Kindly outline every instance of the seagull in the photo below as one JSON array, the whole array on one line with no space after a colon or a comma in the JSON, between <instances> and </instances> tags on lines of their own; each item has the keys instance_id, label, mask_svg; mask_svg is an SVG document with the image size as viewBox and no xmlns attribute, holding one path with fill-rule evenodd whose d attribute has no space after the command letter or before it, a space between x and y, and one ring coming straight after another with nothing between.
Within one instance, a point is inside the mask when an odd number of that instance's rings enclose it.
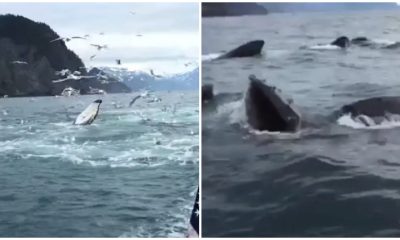
<instances>
[{"instance_id":1,"label":"seagull","mask_svg":"<svg viewBox=\"0 0 400 240\"><path fill-rule=\"evenodd\" d=\"M51 43L56 41L65 40L67 42L71 40L71 39L67 37L63 38L64 37L61 37L54 39L49 42Z\"/></svg>"},{"instance_id":2,"label":"seagull","mask_svg":"<svg viewBox=\"0 0 400 240\"><path fill-rule=\"evenodd\" d=\"M62 69L64 70L56 71L55 74L57 75L64 76L71 73L72 72L68 69Z\"/></svg>"},{"instance_id":3,"label":"seagull","mask_svg":"<svg viewBox=\"0 0 400 240\"><path fill-rule=\"evenodd\" d=\"M15 64L29 64L27 62L23 61L13 61L10 63Z\"/></svg>"},{"instance_id":4,"label":"seagull","mask_svg":"<svg viewBox=\"0 0 400 240\"><path fill-rule=\"evenodd\" d=\"M135 101L141 97L141 95L137 95L139 96L136 96L130 101L129 106L130 108L134 103Z\"/></svg>"},{"instance_id":5,"label":"seagull","mask_svg":"<svg viewBox=\"0 0 400 240\"><path fill-rule=\"evenodd\" d=\"M70 38L73 39L82 39L86 40L86 37L74 36Z\"/></svg>"},{"instance_id":6,"label":"seagull","mask_svg":"<svg viewBox=\"0 0 400 240\"><path fill-rule=\"evenodd\" d=\"M129 12L133 15L137 14L135 12L131 11Z\"/></svg>"},{"instance_id":7,"label":"seagull","mask_svg":"<svg viewBox=\"0 0 400 240\"><path fill-rule=\"evenodd\" d=\"M139 37L142 37L142 34L138 34L135 36Z\"/></svg>"},{"instance_id":8,"label":"seagull","mask_svg":"<svg viewBox=\"0 0 400 240\"><path fill-rule=\"evenodd\" d=\"M100 32L99 35L104 35L104 32Z\"/></svg>"},{"instance_id":9,"label":"seagull","mask_svg":"<svg viewBox=\"0 0 400 240\"><path fill-rule=\"evenodd\" d=\"M89 38L91 36L89 34L85 34L84 37L85 38Z\"/></svg>"},{"instance_id":10,"label":"seagull","mask_svg":"<svg viewBox=\"0 0 400 240\"><path fill-rule=\"evenodd\" d=\"M163 76L159 75L156 75L153 70L154 69L150 69L150 74L155 77L157 78L161 78Z\"/></svg>"},{"instance_id":11,"label":"seagull","mask_svg":"<svg viewBox=\"0 0 400 240\"><path fill-rule=\"evenodd\" d=\"M66 78L55 80L52 81L53 83L57 83L66 81L71 80L77 80L84 79L93 78L93 76L77 76L73 74L68 74Z\"/></svg>"},{"instance_id":12,"label":"seagull","mask_svg":"<svg viewBox=\"0 0 400 240\"><path fill-rule=\"evenodd\" d=\"M102 50L103 48L106 49L107 47L107 45L101 45L95 44L91 44L89 45L93 46L97 48L97 50Z\"/></svg>"},{"instance_id":13,"label":"seagull","mask_svg":"<svg viewBox=\"0 0 400 240\"><path fill-rule=\"evenodd\" d=\"M116 63L119 65L121 65L121 60L120 59L116 59Z\"/></svg>"},{"instance_id":14,"label":"seagull","mask_svg":"<svg viewBox=\"0 0 400 240\"><path fill-rule=\"evenodd\" d=\"M193 65L191 64L193 63L189 62L184 64L185 66L186 67L190 65Z\"/></svg>"},{"instance_id":15,"label":"seagull","mask_svg":"<svg viewBox=\"0 0 400 240\"><path fill-rule=\"evenodd\" d=\"M92 55L91 57L90 55L90 60L93 60L96 56L97 55Z\"/></svg>"},{"instance_id":16,"label":"seagull","mask_svg":"<svg viewBox=\"0 0 400 240\"><path fill-rule=\"evenodd\" d=\"M148 97L149 96L149 92L147 91L144 92L139 95L142 97Z\"/></svg>"}]
</instances>

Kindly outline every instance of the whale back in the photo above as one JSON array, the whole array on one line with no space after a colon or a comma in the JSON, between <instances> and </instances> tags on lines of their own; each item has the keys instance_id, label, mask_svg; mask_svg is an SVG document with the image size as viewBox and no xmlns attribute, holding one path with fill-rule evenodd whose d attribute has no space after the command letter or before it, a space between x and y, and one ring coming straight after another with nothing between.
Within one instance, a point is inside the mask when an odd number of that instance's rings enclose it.
<instances>
[{"instance_id":1,"label":"whale back","mask_svg":"<svg viewBox=\"0 0 400 240\"><path fill-rule=\"evenodd\" d=\"M246 43L238 47L219 57L217 58L220 59L228 58L243 57L250 57L255 56L261 54L261 52L265 42L262 40L255 40Z\"/></svg>"},{"instance_id":2,"label":"whale back","mask_svg":"<svg viewBox=\"0 0 400 240\"><path fill-rule=\"evenodd\" d=\"M80 113L76 119L73 124L76 125L90 125L96 118L98 114L100 105L102 102L102 100L97 100L89 104L89 105L84 111Z\"/></svg>"},{"instance_id":3,"label":"whale back","mask_svg":"<svg viewBox=\"0 0 400 240\"><path fill-rule=\"evenodd\" d=\"M288 103L277 93L276 89L265 84L261 81L250 75L250 84L247 92L245 101L246 107L246 113L249 125L255 129L263 131L265 130L269 131L292 132L296 131L300 128L301 122L301 117L292 106Z\"/></svg>"},{"instance_id":4,"label":"whale back","mask_svg":"<svg viewBox=\"0 0 400 240\"><path fill-rule=\"evenodd\" d=\"M345 36L341 36L331 43L331 45L333 45L337 46L341 48L346 48L350 46L350 40Z\"/></svg>"},{"instance_id":5,"label":"whale back","mask_svg":"<svg viewBox=\"0 0 400 240\"><path fill-rule=\"evenodd\" d=\"M392 96L386 97L378 97L361 100L348 105L343 106L341 109L341 114L351 114L352 116L365 115L371 117L379 117L384 116L389 113L394 114L400 114L400 97Z\"/></svg>"}]
</instances>

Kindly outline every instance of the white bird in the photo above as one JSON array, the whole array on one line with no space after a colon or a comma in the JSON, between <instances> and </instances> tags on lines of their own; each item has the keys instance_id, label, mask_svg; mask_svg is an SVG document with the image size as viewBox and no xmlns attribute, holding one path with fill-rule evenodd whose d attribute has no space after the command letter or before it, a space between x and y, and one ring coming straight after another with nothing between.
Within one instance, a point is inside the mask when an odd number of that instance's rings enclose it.
<instances>
[{"instance_id":1,"label":"white bird","mask_svg":"<svg viewBox=\"0 0 400 240\"><path fill-rule=\"evenodd\" d=\"M129 12L133 15L137 14L135 12L131 11Z\"/></svg>"},{"instance_id":2,"label":"white bird","mask_svg":"<svg viewBox=\"0 0 400 240\"><path fill-rule=\"evenodd\" d=\"M90 55L90 60L93 60L96 56L97 55L92 55L91 57Z\"/></svg>"},{"instance_id":3,"label":"white bird","mask_svg":"<svg viewBox=\"0 0 400 240\"><path fill-rule=\"evenodd\" d=\"M142 97L148 97L149 96L149 92L147 91L144 92L139 95Z\"/></svg>"},{"instance_id":4,"label":"white bird","mask_svg":"<svg viewBox=\"0 0 400 240\"><path fill-rule=\"evenodd\" d=\"M66 37L61 37L54 39L49 42L51 43L57 41L63 40L67 42L71 40L70 38Z\"/></svg>"},{"instance_id":5,"label":"white bird","mask_svg":"<svg viewBox=\"0 0 400 240\"><path fill-rule=\"evenodd\" d=\"M70 38L73 39L81 39L86 40L86 37L74 36Z\"/></svg>"},{"instance_id":6,"label":"white bird","mask_svg":"<svg viewBox=\"0 0 400 240\"><path fill-rule=\"evenodd\" d=\"M104 32L100 32L99 35L104 35Z\"/></svg>"},{"instance_id":7,"label":"white bird","mask_svg":"<svg viewBox=\"0 0 400 240\"><path fill-rule=\"evenodd\" d=\"M60 76L64 76L71 73L72 72L68 69L63 69L59 71L54 72L56 73L55 74Z\"/></svg>"},{"instance_id":8,"label":"white bird","mask_svg":"<svg viewBox=\"0 0 400 240\"><path fill-rule=\"evenodd\" d=\"M138 34L135 36L139 37L142 37L142 34Z\"/></svg>"},{"instance_id":9,"label":"white bird","mask_svg":"<svg viewBox=\"0 0 400 240\"><path fill-rule=\"evenodd\" d=\"M97 50L102 50L104 47L104 49L108 48L107 45L101 45L95 44L91 44L89 45L93 46L97 48Z\"/></svg>"},{"instance_id":10,"label":"white bird","mask_svg":"<svg viewBox=\"0 0 400 240\"><path fill-rule=\"evenodd\" d=\"M15 64L29 64L27 62L23 61L13 61L10 63Z\"/></svg>"},{"instance_id":11,"label":"white bird","mask_svg":"<svg viewBox=\"0 0 400 240\"><path fill-rule=\"evenodd\" d=\"M77 76L73 74L68 74L66 78L54 80L51 82L56 83L67 81L70 80L77 80L84 79L93 78L93 76Z\"/></svg>"}]
</instances>

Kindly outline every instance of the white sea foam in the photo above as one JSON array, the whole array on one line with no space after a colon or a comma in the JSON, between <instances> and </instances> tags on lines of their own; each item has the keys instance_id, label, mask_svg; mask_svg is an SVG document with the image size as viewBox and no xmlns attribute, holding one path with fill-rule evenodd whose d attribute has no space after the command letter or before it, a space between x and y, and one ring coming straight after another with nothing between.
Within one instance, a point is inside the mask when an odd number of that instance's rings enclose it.
<instances>
[{"instance_id":1,"label":"white sea foam","mask_svg":"<svg viewBox=\"0 0 400 240\"><path fill-rule=\"evenodd\" d=\"M400 120L395 117L390 118L390 120L384 119L381 123L377 123L372 119L366 116L363 117L365 117L364 121L366 121L371 125L369 126L365 125L359 118L352 118L349 113L348 115L344 115L339 118L338 117L337 123L340 125L345 126L356 129L388 129L398 127L400 127Z\"/></svg>"},{"instance_id":2,"label":"white sea foam","mask_svg":"<svg viewBox=\"0 0 400 240\"><path fill-rule=\"evenodd\" d=\"M210 61L217 58L222 54L220 53L212 53L208 54L202 55L202 61Z\"/></svg>"}]
</instances>

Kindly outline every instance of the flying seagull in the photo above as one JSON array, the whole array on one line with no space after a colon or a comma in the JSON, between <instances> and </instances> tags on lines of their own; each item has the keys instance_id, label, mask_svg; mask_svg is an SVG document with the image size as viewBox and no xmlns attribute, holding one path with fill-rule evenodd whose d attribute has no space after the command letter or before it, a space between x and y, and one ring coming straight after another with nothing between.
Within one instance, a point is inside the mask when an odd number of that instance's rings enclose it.
<instances>
[{"instance_id":1,"label":"flying seagull","mask_svg":"<svg viewBox=\"0 0 400 240\"><path fill-rule=\"evenodd\" d=\"M70 74L72 72L68 69L63 69L59 71L56 71L55 73L56 75L63 76Z\"/></svg>"},{"instance_id":2,"label":"flying seagull","mask_svg":"<svg viewBox=\"0 0 400 240\"><path fill-rule=\"evenodd\" d=\"M92 55L91 57L90 55L90 60L93 60L96 56L97 55Z\"/></svg>"},{"instance_id":3,"label":"flying seagull","mask_svg":"<svg viewBox=\"0 0 400 240\"><path fill-rule=\"evenodd\" d=\"M136 96L130 101L129 106L130 108L135 102L135 101L141 97L141 95L137 95L139 96Z\"/></svg>"},{"instance_id":4,"label":"flying seagull","mask_svg":"<svg viewBox=\"0 0 400 240\"><path fill-rule=\"evenodd\" d=\"M27 62L23 61L13 61L10 63L15 64L26 64L24 65L29 64Z\"/></svg>"},{"instance_id":5,"label":"flying seagull","mask_svg":"<svg viewBox=\"0 0 400 240\"><path fill-rule=\"evenodd\" d=\"M53 42L63 40L67 42L71 41L73 39L81 39L86 40L86 37L77 36L73 36L71 37L61 37L51 40L50 43Z\"/></svg>"},{"instance_id":6,"label":"flying seagull","mask_svg":"<svg viewBox=\"0 0 400 240\"><path fill-rule=\"evenodd\" d=\"M99 51L102 50L103 48L106 49L107 47L107 45L92 44L89 45L96 47L98 51L99 49Z\"/></svg>"},{"instance_id":7,"label":"flying seagull","mask_svg":"<svg viewBox=\"0 0 400 240\"><path fill-rule=\"evenodd\" d=\"M163 76L159 75L156 75L153 70L154 69L150 69L150 74L155 77L157 78L161 78Z\"/></svg>"},{"instance_id":8,"label":"flying seagull","mask_svg":"<svg viewBox=\"0 0 400 240\"><path fill-rule=\"evenodd\" d=\"M131 11L129 12L133 15L137 14L135 12Z\"/></svg>"},{"instance_id":9,"label":"flying seagull","mask_svg":"<svg viewBox=\"0 0 400 240\"><path fill-rule=\"evenodd\" d=\"M70 80L77 80L84 79L93 78L93 76L79 76L72 74L68 74L66 78L54 80L51 82L56 83L67 81Z\"/></svg>"},{"instance_id":10,"label":"flying seagull","mask_svg":"<svg viewBox=\"0 0 400 240\"><path fill-rule=\"evenodd\" d=\"M73 39L81 39L86 40L86 37L74 36L70 38Z\"/></svg>"},{"instance_id":11,"label":"flying seagull","mask_svg":"<svg viewBox=\"0 0 400 240\"><path fill-rule=\"evenodd\" d=\"M67 42L69 42L71 39L67 37L63 38L65 37L61 37L54 39L50 41L50 43L58 41L63 40Z\"/></svg>"}]
</instances>

